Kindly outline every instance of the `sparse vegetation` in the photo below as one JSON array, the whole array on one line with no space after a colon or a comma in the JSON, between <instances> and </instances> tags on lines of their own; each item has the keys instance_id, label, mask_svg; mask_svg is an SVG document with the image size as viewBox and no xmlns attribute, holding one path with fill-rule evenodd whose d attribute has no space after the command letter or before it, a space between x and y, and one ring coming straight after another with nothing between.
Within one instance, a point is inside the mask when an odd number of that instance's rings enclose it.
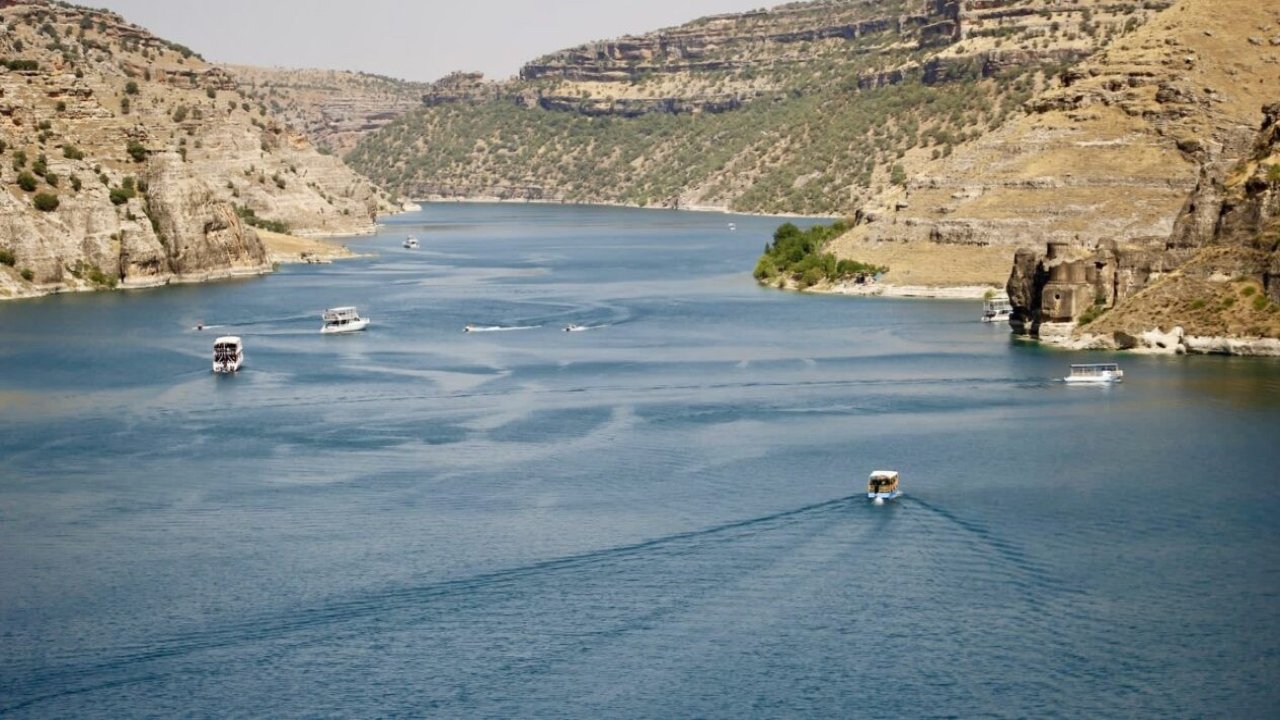
<instances>
[{"instance_id":1,"label":"sparse vegetation","mask_svg":"<svg viewBox=\"0 0 1280 720\"><path fill-rule=\"evenodd\" d=\"M830 225L818 225L802 230L792 223L785 223L775 231L773 239L757 263L753 276L760 282L769 284L782 280L789 280L804 288L826 281L863 280L888 271L887 267L871 265L848 259L838 260L835 255L826 251L827 243L847 231L848 227L842 220Z\"/></svg>"},{"instance_id":2,"label":"sparse vegetation","mask_svg":"<svg viewBox=\"0 0 1280 720\"><path fill-rule=\"evenodd\" d=\"M60 203L58 196L50 193L37 193L33 198L33 204L36 209L42 212L51 212L57 209Z\"/></svg>"}]
</instances>

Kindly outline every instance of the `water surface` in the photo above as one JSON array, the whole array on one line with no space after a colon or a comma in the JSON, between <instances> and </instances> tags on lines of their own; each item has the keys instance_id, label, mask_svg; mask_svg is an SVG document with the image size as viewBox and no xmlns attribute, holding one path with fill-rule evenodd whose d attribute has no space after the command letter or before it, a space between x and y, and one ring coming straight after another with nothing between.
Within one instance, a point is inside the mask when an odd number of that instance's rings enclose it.
<instances>
[{"instance_id":1,"label":"water surface","mask_svg":"<svg viewBox=\"0 0 1280 720\"><path fill-rule=\"evenodd\" d=\"M0 303L0 716L26 717L317 716L601 718L952 717L1270 717L1280 705L1279 493L1280 365L1266 360L1121 356L1127 382L1112 388L1070 388L1057 381L1080 355L1029 346L978 320L981 303L812 297L759 289L747 274L777 220L704 214L547 206L432 205L350 245L376 256L324 266L294 266L259 280ZM237 377L209 373L211 340L222 332L243 336L249 359ZM907 496L876 508L858 497L871 469L900 469ZM374 319L369 333L320 336L320 311L349 303ZM423 248L400 248L411 233Z\"/></svg>"}]
</instances>

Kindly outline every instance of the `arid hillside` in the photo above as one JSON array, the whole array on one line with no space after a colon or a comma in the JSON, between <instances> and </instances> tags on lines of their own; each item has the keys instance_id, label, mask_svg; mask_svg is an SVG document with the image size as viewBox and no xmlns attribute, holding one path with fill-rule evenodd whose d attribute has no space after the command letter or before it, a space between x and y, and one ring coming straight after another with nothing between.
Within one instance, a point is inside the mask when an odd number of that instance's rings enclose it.
<instances>
[{"instance_id":1,"label":"arid hillside","mask_svg":"<svg viewBox=\"0 0 1280 720\"><path fill-rule=\"evenodd\" d=\"M833 245L838 255L891 265L887 282L911 282L913 275L928 275L946 284L1004 284L1013 251L1020 247L1044 253L1048 241L1088 247L1110 245L1133 251L1164 247L1183 206L1205 172L1233 166L1248 155L1262 118L1262 106L1280 96L1280 46L1267 40L1280 34L1279 9L1249 0L1179 0L1147 24L1118 39L1097 55L1062 72L1050 88L1024 103L1024 111L1001 126L957 148L951 156L924 165L903 186L883 193L858 209L856 228ZM953 248L968 248L971 262L962 277L928 266L928 257ZM906 247L919 258L913 262L892 262Z\"/></svg>"},{"instance_id":2,"label":"arid hillside","mask_svg":"<svg viewBox=\"0 0 1280 720\"><path fill-rule=\"evenodd\" d=\"M27 296L68 289L143 286L268 270L271 266L254 226L303 234L349 234L372 230L375 213L388 206L381 192L334 157L320 155L305 136L286 127L265 104L252 99L226 70L206 62L191 50L155 36L112 13L56 3L8 1L0 4L0 297Z\"/></svg>"},{"instance_id":3,"label":"arid hillside","mask_svg":"<svg viewBox=\"0 0 1280 720\"><path fill-rule=\"evenodd\" d=\"M264 103L276 118L305 133L321 151L341 157L351 151L364 136L386 126L408 111L422 106L423 98L431 89L431 85L364 73L329 70L270 68L227 64L228 70L251 101Z\"/></svg>"},{"instance_id":4,"label":"arid hillside","mask_svg":"<svg viewBox=\"0 0 1280 720\"><path fill-rule=\"evenodd\" d=\"M1165 0L823 0L698 20L681 26L567 49L530 62L515 82L483 85L478 92L429 94L430 102L363 140L348 157L357 169L404 195L520 198L821 214L848 214L886 188L905 184L921 167L1023 115L1026 101L1057 82L1064 70L1109 43L1138 31L1169 3Z\"/></svg>"}]
</instances>

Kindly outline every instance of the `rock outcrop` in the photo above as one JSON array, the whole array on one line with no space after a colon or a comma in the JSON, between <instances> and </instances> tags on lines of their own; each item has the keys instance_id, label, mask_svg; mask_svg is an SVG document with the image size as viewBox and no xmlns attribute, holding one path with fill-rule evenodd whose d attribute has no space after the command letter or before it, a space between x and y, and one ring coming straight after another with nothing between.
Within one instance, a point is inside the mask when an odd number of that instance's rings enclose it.
<instances>
[{"instance_id":1,"label":"rock outcrop","mask_svg":"<svg viewBox=\"0 0 1280 720\"><path fill-rule=\"evenodd\" d=\"M921 248L972 247L975 261L953 284L1003 284L1017 254L1011 293L1025 299L1021 307L1040 313L1039 295L1019 285L1035 274L1027 259L1044 256L1051 243L1089 257L1089 284L1095 287L1085 310L1100 298L1104 307L1125 300L1191 257L1202 242L1203 232L1189 236L1178 227L1192 221L1214 225L1213 209L1201 202L1186 220L1179 219L1190 195L1216 172L1233 166L1248 153L1263 103L1280 95L1280 50L1243 43L1244 29L1278 24L1274 10L1249 0L1178 0L1144 23L1132 18L1101 52L1062 70L1024 104L1024 113L906 174L905 182L863 205L856 214L861 222L834 246L839 256L880 263L884 253L903 245ZM886 282L911 282L901 275L912 267L887 263L892 267Z\"/></svg>"},{"instance_id":2,"label":"rock outcrop","mask_svg":"<svg viewBox=\"0 0 1280 720\"><path fill-rule=\"evenodd\" d=\"M229 72L207 63L189 49L154 36L108 12L45 2L14 2L0 10L0 142L0 298L22 297L66 290L143 286L269 271L271 267L254 225L304 234L353 234L372 230L376 212L390 208L383 194L336 159L319 154L305 137L293 131L240 89Z\"/></svg>"}]
</instances>

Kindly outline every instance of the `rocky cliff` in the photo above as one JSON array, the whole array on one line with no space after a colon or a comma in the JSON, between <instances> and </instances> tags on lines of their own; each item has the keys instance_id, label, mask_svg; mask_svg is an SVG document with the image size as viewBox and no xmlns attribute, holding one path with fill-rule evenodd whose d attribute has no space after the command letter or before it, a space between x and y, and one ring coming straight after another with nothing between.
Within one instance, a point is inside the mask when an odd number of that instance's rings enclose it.
<instances>
[{"instance_id":1,"label":"rocky cliff","mask_svg":"<svg viewBox=\"0 0 1280 720\"><path fill-rule=\"evenodd\" d=\"M68 289L143 286L270 270L269 259L253 226L287 229L298 234L351 234L372 230L375 212L388 205L377 189L333 158L320 155L303 135L288 128L264 105L253 100L226 70L209 64L187 48L163 40L111 13L48 2L11 2L0 8L0 235L0 298L27 296Z\"/></svg>"},{"instance_id":2,"label":"rocky cliff","mask_svg":"<svg viewBox=\"0 0 1280 720\"><path fill-rule=\"evenodd\" d=\"M237 81L251 102L266 104L274 117L304 133L322 151L340 157L346 155L365 135L387 126L406 112L420 106L424 99L437 91L430 85L364 73L328 70L271 68L230 65L227 69Z\"/></svg>"},{"instance_id":3,"label":"rocky cliff","mask_svg":"<svg viewBox=\"0 0 1280 720\"><path fill-rule=\"evenodd\" d=\"M1261 130L1244 159L1230 166L1206 162L1199 181L1173 222L1173 232L1164 243L1128 249L1113 243L1089 247L1054 245L1045 259L1030 250L1020 251L1008 286L1018 309L1018 330L1054 342L1078 347L1139 348L1170 352L1214 352L1238 354L1280 354L1280 103L1265 106Z\"/></svg>"},{"instance_id":4,"label":"rocky cliff","mask_svg":"<svg viewBox=\"0 0 1280 720\"><path fill-rule=\"evenodd\" d=\"M1056 81L1063 68L1144 25L1168 4L1163 0L824 0L789 4L766 10L705 18L681 26L555 52L525 65L519 80L489 87L494 96L460 102L433 102L364 139L348 158L359 170L407 195L517 195L569 201L621 202L641 205L726 207L748 211L847 214L896 180L1023 112L1022 103Z\"/></svg>"}]
</instances>

